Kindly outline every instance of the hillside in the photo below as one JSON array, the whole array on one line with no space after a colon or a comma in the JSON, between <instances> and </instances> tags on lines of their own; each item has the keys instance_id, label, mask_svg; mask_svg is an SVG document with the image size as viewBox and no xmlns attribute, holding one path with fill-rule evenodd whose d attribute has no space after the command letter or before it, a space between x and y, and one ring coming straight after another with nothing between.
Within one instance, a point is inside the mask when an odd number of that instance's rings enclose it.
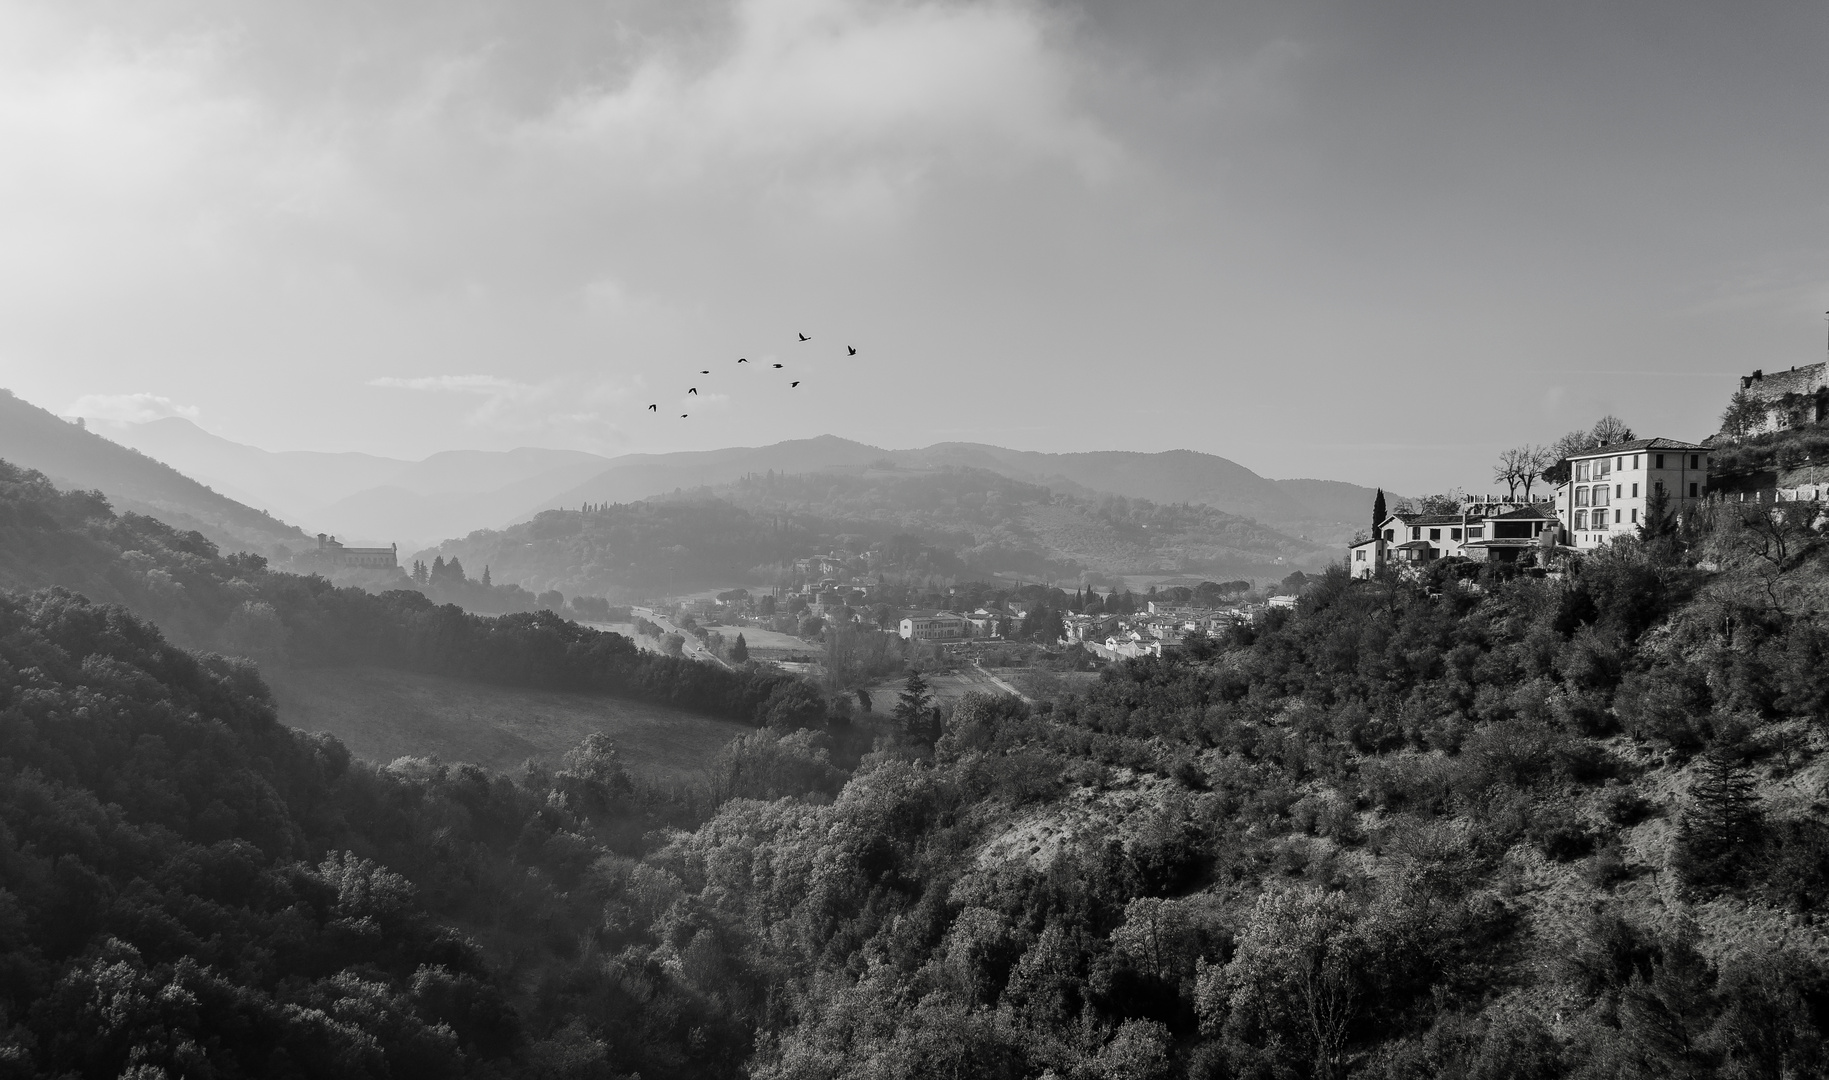
<instances>
[{"instance_id":1,"label":"hillside","mask_svg":"<svg viewBox=\"0 0 1829 1080\"><path fill-rule=\"evenodd\" d=\"M196 530L226 549L246 549L269 554L282 547L295 551L305 549L308 537L301 530L209 488L164 463L124 447L0 390L0 458L42 472L66 489L101 490L118 510L155 516L181 530Z\"/></svg>"},{"instance_id":2,"label":"hillside","mask_svg":"<svg viewBox=\"0 0 1829 1080\"><path fill-rule=\"evenodd\" d=\"M223 555L200 534L178 532L157 519L116 513L94 493L59 491L43 476L0 461L0 589L67 588L132 611L184 646L248 657L269 666L386 668L538 690L596 694L645 701L742 723L760 722L777 696L799 686L797 679L774 672L725 668L641 651L624 635L587 629L548 610L483 617L403 587L376 595L357 587L337 587L324 578L274 571L259 555Z\"/></svg>"},{"instance_id":3,"label":"hillside","mask_svg":"<svg viewBox=\"0 0 1829 1080\"><path fill-rule=\"evenodd\" d=\"M599 593L618 601L740 583L763 583L778 565L836 545L862 552L875 572L953 577L1009 575L1076 580L1079 575L1184 574L1222 578L1284 576L1294 567L1316 567L1328 557L1325 550L1204 505L1167 506L1113 496L1073 496L981 469L876 469L748 476L733 483L640 503L607 506L590 512L552 511L505 530L479 532L415 556L422 560L457 557L471 570L487 565L496 579L540 590Z\"/></svg>"},{"instance_id":4,"label":"hillside","mask_svg":"<svg viewBox=\"0 0 1829 1080\"><path fill-rule=\"evenodd\" d=\"M1225 458L1185 450L1156 453L1104 452L1056 454L1009 450L981 444L943 443L921 449L887 450L829 436L762 447L661 455L633 455L615 459L601 474L535 504L528 512L592 502L632 502L680 490L726 485L752 473L863 472L886 461L910 470L949 467L980 469L1078 495L1113 494L1160 503L1197 503L1329 546L1345 539L1369 519L1373 490L1339 481L1269 480Z\"/></svg>"},{"instance_id":5,"label":"hillside","mask_svg":"<svg viewBox=\"0 0 1829 1080\"><path fill-rule=\"evenodd\" d=\"M0 1048L21 1075L420 1076L806 1080L964 1076L993 1078L1468 1077L1550 1080L1822 1076L1829 1065L1829 837L1828 632L1814 620L1829 592L1829 533L1815 506L1717 504L1544 574L1444 559L1414 580L1351 580L1338 568L1309 585L1297 604L1164 659L1132 660L1035 702L971 692L933 708L912 681L870 713L789 684L757 706L765 725L711 754L697 782L661 784L632 773L608 739L587 738L558 763L507 774L428 758L364 765L335 739L287 731L248 664L181 653L134 616L52 592L0 601L0 966ZM316 611L352 655L385 654L404 629L457 673L590 672L606 641L539 617L476 620L409 601L318 589ZM10 473L0 490L0 552L84 551L142 525ZM133 547L201 602L226 564L138 532ZM936 486L924 514L971 489ZM339 606L406 621L344 620ZM821 506L864 501L840 484Z\"/></svg>"},{"instance_id":6,"label":"hillside","mask_svg":"<svg viewBox=\"0 0 1829 1080\"><path fill-rule=\"evenodd\" d=\"M215 436L188 420L174 417L139 424L91 422L91 428L126 446L133 447L237 499L355 543L399 543L405 548L509 521L531 501L565 489L600 471L609 459L584 452L527 448L497 452L448 450L416 462L361 453L271 452Z\"/></svg>"}]
</instances>

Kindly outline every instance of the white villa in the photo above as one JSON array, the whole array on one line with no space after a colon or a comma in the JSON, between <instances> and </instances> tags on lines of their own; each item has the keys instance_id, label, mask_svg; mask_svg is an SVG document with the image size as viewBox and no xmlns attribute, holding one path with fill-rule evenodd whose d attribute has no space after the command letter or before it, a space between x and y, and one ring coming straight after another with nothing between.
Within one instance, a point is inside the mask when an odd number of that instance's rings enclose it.
<instances>
[{"instance_id":1,"label":"white villa","mask_svg":"<svg viewBox=\"0 0 1829 1080\"><path fill-rule=\"evenodd\" d=\"M1569 456L1569 479L1557 488L1556 511L1569 545L1578 550L1592 550L1628 530L1635 530L1642 521L1653 497L1661 492L1666 498L1666 512L1675 515L1702 499L1707 492L1710 452L1707 446L1667 439L1653 438L1599 446Z\"/></svg>"}]
</instances>

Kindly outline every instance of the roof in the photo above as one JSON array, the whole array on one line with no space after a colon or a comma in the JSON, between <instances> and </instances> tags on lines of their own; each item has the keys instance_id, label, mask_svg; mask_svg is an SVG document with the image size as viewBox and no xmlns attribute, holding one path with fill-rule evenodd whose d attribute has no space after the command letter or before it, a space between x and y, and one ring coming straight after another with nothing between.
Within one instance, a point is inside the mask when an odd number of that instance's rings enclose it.
<instances>
[{"instance_id":1,"label":"roof","mask_svg":"<svg viewBox=\"0 0 1829 1080\"><path fill-rule=\"evenodd\" d=\"M1700 444L1684 442L1677 440L1661 438L1648 438L1601 446L1596 446L1569 454L1565 460L1619 455L1623 453L1637 452L1647 450L1668 450L1687 451L1706 450L1710 448Z\"/></svg>"},{"instance_id":2,"label":"roof","mask_svg":"<svg viewBox=\"0 0 1829 1080\"><path fill-rule=\"evenodd\" d=\"M1476 540L1465 546L1483 548L1506 547L1516 547L1520 548L1541 546L1542 542L1539 538L1493 538L1495 539Z\"/></svg>"},{"instance_id":3,"label":"roof","mask_svg":"<svg viewBox=\"0 0 1829 1080\"><path fill-rule=\"evenodd\" d=\"M1429 542L1421 540L1414 540L1401 544L1395 546L1397 550L1431 549L1434 547Z\"/></svg>"},{"instance_id":4,"label":"roof","mask_svg":"<svg viewBox=\"0 0 1829 1080\"><path fill-rule=\"evenodd\" d=\"M1495 516L1488 520L1497 521L1536 520L1557 520L1555 512L1547 506L1538 505L1518 508L1507 513Z\"/></svg>"},{"instance_id":5,"label":"roof","mask_svg":"<svg viewBox=\"0 0 1829 1080\"><path fill-rule=\"evenodd\" d=\"M1457 525L1461 524L1464 516L1468 518L1483 518L1484 514L1409 514L1395 513L1388 516L1386 522L1396 518L1407 526L1424 526Z\"/></svg>"}]
</instances>

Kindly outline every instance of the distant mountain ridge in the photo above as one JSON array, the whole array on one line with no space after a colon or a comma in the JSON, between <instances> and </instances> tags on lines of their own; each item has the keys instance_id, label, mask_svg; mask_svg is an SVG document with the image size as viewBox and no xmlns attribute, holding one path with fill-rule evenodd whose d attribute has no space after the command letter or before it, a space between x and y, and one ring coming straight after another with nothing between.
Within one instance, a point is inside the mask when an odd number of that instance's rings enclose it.
<instances>
[{"instance_id":1,"label":"distant mountain ridge","mask_svg":"<svg viewBox=\"0 0 1829 1080\"><path fill-rule=\"evenodd\" d=\"M955 465L903 466L881 457L874 464L849 470L751 471L731 483L697 487L645 500L601 500L587 513L573 507L549 510L502 530L483 530L412 555L421 561L458 559L471 573L489 566L495 579L531 589L604 595L618 602L713 587L769 584L799 557L840 546L852 552L866 571L903 577L1110 581L1137 576L1188 576L1218 580L1280 578L1293 569L1318 569L1331 555L1325 548L1202 503L1164 503L1104 493L1073 493L987 469Z\"/></svg>"},{"instance_id":2,"label":"distant mountain ridge","mask_svg":"<svg viewBox=\"0 0 1829 1080\"><path fill-rule=\"evenodd\" d=\"M113 440L142 451L246 503L356 543L400 543L407 548L510 520L535 499L571 486L602 470L612 459L580 451L524 448L500 452L446 450L418 462L354 452L269 451L221 438L182 418L171 417L140 424L95 422L91 426Z\"/></svg>"},{"instance_id":3,"label":"distant mountain ridge","mask_svg":"<svg viewBox=\"0 0 1829 1080\"><path fill-rule=\"evenodd\" d=\"M728 484L750 474L864 470L883 461L914 469L950 466L981 469L1078 494L1115 494L1163 503L1201 503L1325 545L1339 542L1370 521L1374 490L1337 480L1270 480L1224 457L1187 450L1159 452L1098 451L1064 454L1012 450L983 444L943 443L919 449L889 450L828 435L764 446L659 455L630 455L614 459L602 473L533 505L516 520L526 520L542 510L591 502L630 502L674 491Z\"/></svg>"},{"instance_id":4,"label":"distant mountain ridge","mask_svg":"<svg viewBox=\"0 0 1829 1080\"><path fill-rule=\"evenodd\" d=\"M178 529L198 531L225 550L247 549L266 554L278 547L301 550L307 539L305 532L263 511L244 504L143 453L122 446L0 389L0 459L44 473L52 482L65 489L102 491L116 510L155 517Z\"/></svg>"},{"instance_id":5,"label":"distant mountain ridge","mask_svg":"<svg viewBox=\"0 0 1829 1080\"><path fill-rule=\"evenodd\" d=\"M95 425L103 432L251 505L356 542L398 542L406 549L529 520L540 511L589 503L631 503L679 491L727 484L753 473L858 472L884 464L905 468L974 467L1075 495L1116 494L1164 504L1203 504L1318 544L1337 545L1369 521L1373 490L1341 481L1266 478L1229 459L1195 451L1042 453L959 441L897 451L831 435L784 441L766 446L605 457L584 452L525 448L502 452L449 451L416 462L359 453L270 452L214 436L185 419L171 418L144 424Z\"/></svg>"}]
</instances>

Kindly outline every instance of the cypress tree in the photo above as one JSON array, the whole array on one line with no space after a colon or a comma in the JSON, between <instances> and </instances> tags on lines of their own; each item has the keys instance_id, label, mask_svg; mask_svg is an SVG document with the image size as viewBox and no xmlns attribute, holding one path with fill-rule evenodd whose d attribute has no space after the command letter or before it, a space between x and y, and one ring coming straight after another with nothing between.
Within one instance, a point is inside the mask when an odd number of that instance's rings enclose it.
<instances>
[{"instance_id":1,"label":"cypress tree","mask_svg":"<svg viewBox=\"0 0 1829 1080\"><path fill-rule=\"evenodd\" d=\"M1376 492L1373 507L1373 527L1374 535L1387 515L1387 507L1385 494L1380 487Z\"/></svg>"},{"instance_id":2,"label":"cypress tree","mask_svg":"<svg viewBox=\"0 0 1829 1080\"><path fill-rule=\"evenodd\" d=\"M1671 855L1671 865L1685 885L1702 894L1741 887L1764 836L1764 822L1751 776L1742 756L1730 748L1716 746L1703 755L1678 827Z\"/></svg>"},{"instance_id":3,"label":"cypress tree","mask_svg":"<svg viewBox=\"0 0 1829 1080\"><path fill-rule=\"evenodd\" d=\"M746 642L742 633L738 633L729 651L729 658L732 663L742 664L748 660L748 651Z\"/></svg>"},{"instance_id":4,"label":"cypress tree","mask_svg":"<svg viewBox=\"0 0 1829 1080\"><path fill-rule=\"evenodd\" d=\"M932 746L939 734L927 683L918 670L911 668L892 714L905 740L914 745Z\"/></svg>"}]
</instances>

